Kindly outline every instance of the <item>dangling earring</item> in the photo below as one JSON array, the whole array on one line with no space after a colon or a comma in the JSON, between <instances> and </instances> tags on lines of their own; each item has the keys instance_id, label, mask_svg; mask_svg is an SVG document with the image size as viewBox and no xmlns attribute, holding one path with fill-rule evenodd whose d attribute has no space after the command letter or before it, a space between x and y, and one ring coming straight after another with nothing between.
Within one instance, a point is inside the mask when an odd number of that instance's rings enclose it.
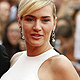
<instances>
[{"instance_id":1,"label":"dangling earring","mask_svg":"<svg viewBox=\"0 0 80 80\"><path fill-rule=\"evenodd\" d=\"M22 34L22 39L25 40L24 36Z\"/></svg>"},{"instance_id":2,"label":"dangling earring","mask_svg":"<svg viewBox=\"0 0 80 80\"><path fill-rule=\"evenodd\" d=\"M55 42L55 33L53 29L52 34L52 42Z\"/></svg>"},{"instance_id":3,"label":"dangling earring","mask_svg":"<svg viewBox=\"0 0 80 80\"><path fill-rule=\"evenodd\" d=\"M24 40L25 39L22 32L22 29L20 27L21 38Z\"/></svg>"}]
</instances>

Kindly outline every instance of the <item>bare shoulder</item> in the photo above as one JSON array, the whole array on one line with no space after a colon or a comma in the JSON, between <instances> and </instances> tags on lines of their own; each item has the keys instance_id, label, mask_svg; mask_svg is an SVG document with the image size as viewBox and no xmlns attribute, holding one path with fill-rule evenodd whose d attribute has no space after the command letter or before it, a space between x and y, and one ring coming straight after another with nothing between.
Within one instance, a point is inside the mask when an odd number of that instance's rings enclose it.
<instances>
[{"instance_id":1,"label":"bare shoulder","mask_svg":"<svg viewBox=\"0 0 80 80\"><path fill-rule=\"evenodd\" d=\"M51 59L52 59L52 64L54 62L54 64L56 63L56 64L58 64L58 65L62 65L63 63L65 63L64 66L68 63L68 64L71 64L71 61L66 56L63 55L57 55L52 57ZM55 62L54 61L55 61Z\"/></svg>"},{"instance_id":2,"label":"bare shoulder","mask_svg":"<svg viewBox=\"0 0 80 80\"><path fill-rule=\"evenodd\" d=\"M68 69L68 66L72 66L72 65L69 59L67 58L63 55L57 55L59 56L55 56L51 58L51 65L53 69L59 71L59 68L61 70L62 69L66 69L66 66Z\"/></svg>"},{"instance_id":3,"label":"bare shoulder","mask_svg":"<svg viewBox=\"0 0 80 80\"><path fill-rule=\"evenodd\" d=\"M79 77L71 62L68 58L63 55L59 55L51 58L51 68L54 74L55 74L55 77L58 76L61 78L61 80L80 80ZM55 73L57 73L55 74ZM56 75L57 74L57 75ZM57 80L57 79L56 80Z\"/></svg>"},{"instance_id":4,"label":"bare shoulder","mask_svg":"<svg viewBox=\"0 0 80 80\"><path fill-rule=\"evenodd\" d=\"M23 53L24 52L16 52L18 53L14 54L10 61L10 65L11 63L10 68L15 64L15 63L18 59Z\"/></svg>"}]
</instances>

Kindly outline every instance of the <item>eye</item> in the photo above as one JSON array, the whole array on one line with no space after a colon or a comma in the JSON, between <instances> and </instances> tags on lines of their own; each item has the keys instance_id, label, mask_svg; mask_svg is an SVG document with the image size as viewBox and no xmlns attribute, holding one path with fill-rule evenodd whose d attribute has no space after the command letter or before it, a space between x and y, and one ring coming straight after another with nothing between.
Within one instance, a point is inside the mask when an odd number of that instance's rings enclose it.
<instances>
[{"instance_id":1,"label":"eye","mask_svg":"<svg viewBox=\"0 0 80 80\"><path fill-rule=\"evenodd\" d=\"M47 19L43 19L42 22L49 22L51 20Z\"/></svg>"},{"instance_id":2,"label":"eye","mask_svg":"<svg viewBox=\"0 0 80 80\"><path fill-rule=\"evenodd\" d=\"M27 17L26 21L30 22L35 20L32 18L28 18Z\"/></svg>"}]
</instances>

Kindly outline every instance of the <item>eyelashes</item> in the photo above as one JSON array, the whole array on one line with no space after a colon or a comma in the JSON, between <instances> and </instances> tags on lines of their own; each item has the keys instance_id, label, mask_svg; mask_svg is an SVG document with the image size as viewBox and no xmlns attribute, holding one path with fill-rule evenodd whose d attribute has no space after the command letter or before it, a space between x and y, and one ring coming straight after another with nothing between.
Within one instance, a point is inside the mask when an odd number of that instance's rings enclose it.
<instances>
[{"instance_id":1,"label":"eyelashes","mask_svg":"<svg viewBox=\"0 0 80 80\"><path fill-rule=\"evenodd\" d=\"M26 21L33 22L31 21L35 21L35 20L31 18L27 18Z\"/></svg>"},{"instance_id":2,"label":"eyelashes","mask_svg":"<svg viewBox=\"0 0 80 80\"><path fill-rule=\"evenodd\" d=\"M26 18L25 21L30 22L35 22L37 20L33 18ZM45 22L45 23L50 21L50 19L41 19L41 22Z\"/></svg>"},{"instance_id":3,"label":"eyelashes","mask_svg":"<svg viewBox=\"0 0 80 80\"><path fill-rule=\"evenodd\" d=\"M49 19L44 19L41 21L45 22L49 22L51 20Z\"/></svg>"}]
</instances>

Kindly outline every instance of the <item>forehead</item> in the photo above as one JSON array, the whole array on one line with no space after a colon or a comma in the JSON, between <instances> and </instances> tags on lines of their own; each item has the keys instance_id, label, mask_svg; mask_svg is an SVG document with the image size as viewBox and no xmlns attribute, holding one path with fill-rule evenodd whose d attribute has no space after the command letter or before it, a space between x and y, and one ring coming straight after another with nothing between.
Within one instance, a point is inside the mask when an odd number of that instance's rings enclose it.
<instances>
[{"instance_id":1,"label":"forehead","mask_svg":"<svg viewBox=\"0 0 80 80\"><path fill-rule=\"evenodd\" d=\"M52 12L52 8L50 5L43 7L29 14L36 16L52 16L53 10Z\"/></svg>"}]
</instances>

